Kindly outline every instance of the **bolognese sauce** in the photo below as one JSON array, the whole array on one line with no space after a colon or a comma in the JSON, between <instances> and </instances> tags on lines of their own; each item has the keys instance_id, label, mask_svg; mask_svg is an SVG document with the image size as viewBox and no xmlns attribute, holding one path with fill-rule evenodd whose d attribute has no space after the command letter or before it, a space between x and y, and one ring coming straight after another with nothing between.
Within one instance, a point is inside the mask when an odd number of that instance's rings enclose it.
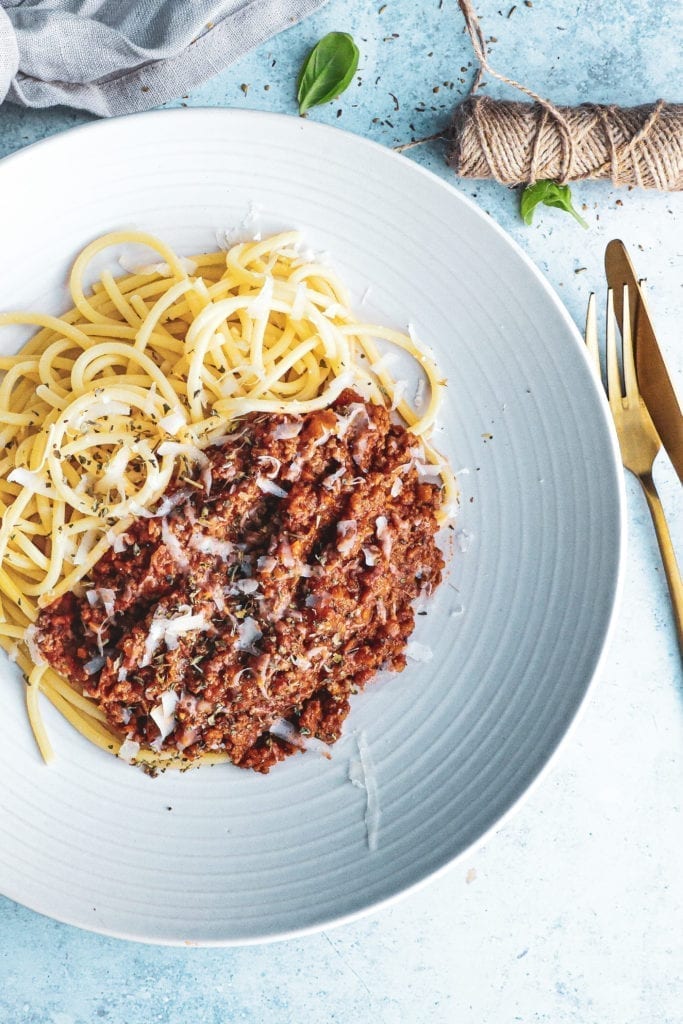
<instances>
[{"instance_id":1,"label":"bolognese sauce","mask_svg":"<svg viewBox=\"0 0 683 1024\"><path fill-rule=\"evenodd\" d=\"M222 442L207 449L190 475L177 476L155 512L138 516L92 570L83 593L67 593L41 611L34 636L44 659L98 705L117 734L142 747L171 752L192 763L208 752L222 751L237 765L263 772L299 748L291 733L335 743L349 710L349 699L381 669L403 670L406 644L414 628L413 600L439 585L444 562L435 538L442 493L438 476L426 462L420 439L392 420L388 410L346 390L331 407L304 415L250 414ZM275 727L284 721L290 732Z\"/></svg>"}]
</instances>

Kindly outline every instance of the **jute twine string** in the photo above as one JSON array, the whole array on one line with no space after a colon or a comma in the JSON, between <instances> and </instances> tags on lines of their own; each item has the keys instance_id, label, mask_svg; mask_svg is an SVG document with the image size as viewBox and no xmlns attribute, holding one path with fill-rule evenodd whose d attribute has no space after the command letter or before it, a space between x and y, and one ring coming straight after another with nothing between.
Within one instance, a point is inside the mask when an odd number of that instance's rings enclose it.
<instances>
[{"instance_id":1,"label":"jute twine string","mask_svg":"<svg viewBox=\"0 0 683 1024\"><path fill-rule=\"evenodd\" d=\"M592 104L557 108L572 138L571 164L568 159L565 139L559 128L557 119L537 104L492 100L486 97L470 97L455 110L449 135L450 145L448 160L458 176L472 178L494 178L509 187L545 179L559 181L610 178L615 186L637 186L665 191L683 190L683 105L668 104L661 100L652 105L629 108Z\"/></svg>"},{"instance_id":2,"label":"jute twine string","mask_svg":"<svg viewBox=\"0 0 683 1024\"><path fill-rule=\"evenodd\" d=\"M670 104L661 99L652 104L629 108L589 103L574 107L558 107L518 82L494 70L489 64L483 32L470 0L458 0L472 45L479 64L470 94L457 108L448 132L431 138L446 137L450 144L448 161L459 176L471 178L493 178L508 186L531 183L542 178L564 183L570 180L593 178L610 178L615 186L637 186L668 191L683 190L683 104ZM493 100L476 94L485 72L528 96L532 103Z\"/></svg>"},{"instance_id":3,"label":"jute twine string","mask_svg":"<svg viewBox=\"0 0 683 1024\"><path fill-rule=\"evenodd\" d=\"M548 114L555 127L555 135L561 146L562 156L561 171L559 181L564 182L571 176L575 158L575 141L563 114L551 103L523 85L495 71L489 64L483 32L470 0L458 0L472 45L479 64L470 92L470 105L476 106L477 102L473 98L478 89L485 72L530 97L536 103L536 116L539 126L531 148L529 181L534 181L543 176L538 173L538 164L543 152L540 145L540 125L546 126L549 122ZM497 148L495 136L489 132L484 141L493 161L492 170L496 166ZM506 137L501 132L501 139L505 147ZM494 172L491 176L499 178Z\"/></svg>"}]
</instances>

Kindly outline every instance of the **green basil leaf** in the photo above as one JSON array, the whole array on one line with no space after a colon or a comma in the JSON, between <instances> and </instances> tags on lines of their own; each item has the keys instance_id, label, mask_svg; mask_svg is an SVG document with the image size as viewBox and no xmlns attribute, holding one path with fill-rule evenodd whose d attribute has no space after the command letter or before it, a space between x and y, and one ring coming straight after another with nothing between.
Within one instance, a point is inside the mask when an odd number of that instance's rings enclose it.
<instances>
[{"instance_id":1,"label":"green basil leaf","mask_svg":"<svg viewBox=\"0 0 683 1024\"><path fill-rule=\"evenodd\" d=\"M297 98L301 115L311 107L325 103L341 94L349 85L358 67L359 51L352 37L348 33L332 32L322 38L311 51L301 69L297 82Z\"/></svg>"},{"instance_id":2,"label":"green basil leaf","mask_svg":"<svg viewBox=\"0 0 683 1024\"><path fill-rule=\"evenodd\" d=\"M536 207L540 204L561 209L569 213L585 228L589 226L576 210L572 203L570 187L566 185L562 186L551 180L540 180L526 187L522 193L520 201L520 213L526 225L531 225Z\"/></svg>"}]
</instances>

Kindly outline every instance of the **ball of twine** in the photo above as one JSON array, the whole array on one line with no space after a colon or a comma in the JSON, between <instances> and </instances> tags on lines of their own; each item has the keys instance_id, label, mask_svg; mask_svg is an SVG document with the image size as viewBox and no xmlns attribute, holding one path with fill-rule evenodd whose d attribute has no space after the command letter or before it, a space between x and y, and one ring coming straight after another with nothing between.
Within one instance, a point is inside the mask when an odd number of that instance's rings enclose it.
<instances>
[{"instance_id":1,"label":"ball of twine","mask_svg":"<svg viewBox=\"0 0 683 1024\"><path fill-rule=\"evenodd\" d=\"M666 104L663 100L650 105L627 108L587 103L580 106L556 108L564 124L543 105L497 100L472 95L456 109L449 134L450 146L448 161L459 176L470 178L493 178L510 187L546 178L559 181L610 178L615 186L632 186L669 191L683 190L683 104Z\"/></svg>"},{"instance_id":2,"label":"ball of twine","mask_svg":"<svg viewBox=\"0 0 683 1024\"><path fill-rule=\"evenodd\" d=\"M610 177L615 186L634 186L671 191L683 190L683 104L670 104L661 99L650 105L627 108L588 103L575 107L558 107L521 84L497 72L489 65L483 33L470 0L458 0L479 66L470 95L456 110L447 137L450 142L448 161L459 176L474 178L493 178L508 186L531 183L542 178L564 183L569 180ZM475 95L484 72L526 94L534 103L501 101Z\"/></svg>"}]
</instances>

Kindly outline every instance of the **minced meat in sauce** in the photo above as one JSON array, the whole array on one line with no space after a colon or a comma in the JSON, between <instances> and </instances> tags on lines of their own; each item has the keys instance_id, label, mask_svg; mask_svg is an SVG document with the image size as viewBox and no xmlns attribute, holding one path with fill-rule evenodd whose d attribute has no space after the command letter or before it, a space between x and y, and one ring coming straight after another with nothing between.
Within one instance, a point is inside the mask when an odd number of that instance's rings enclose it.
<instances>
[{"instance_id":1,"label":"minced meat in sauce","mask_svg":"<svg viewBox=\"0 0 683 1024\"><path fill-rule=\"evenodd\" d=\"M191 760L210 750L224 752L239 766L264 772L298 747L268 731L284 718L301 734L333 744L349 711L349 698L381 668L404 669L404 648L414 626L413 598L430 593L440 580L443 560L435 539L441 490L425 468L421 441L391 419L388 411L346 390L331 408L302 415L247 415L222 444L206 449L192 481L176 479L155 514L138 518L93 568L85 595L66 594L41 611L35 636L45 659L100 707L117 733L142 746L177 753Z\"/></svg>"}]
</instances>

